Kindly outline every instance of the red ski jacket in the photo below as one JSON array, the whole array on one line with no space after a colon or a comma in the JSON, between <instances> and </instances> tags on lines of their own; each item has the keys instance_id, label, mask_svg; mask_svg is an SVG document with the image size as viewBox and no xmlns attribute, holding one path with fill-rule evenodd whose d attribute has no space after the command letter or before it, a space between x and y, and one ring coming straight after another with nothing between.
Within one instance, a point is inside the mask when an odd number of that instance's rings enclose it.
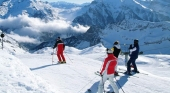
<instances>
[{"instance_id":1,"label":"red ski jacket","mask_svg":"<svg viewBox=\"0 0 170 93\"><path fill-rule=\"evenodd\" d=\"M105 58L105 61L104 61L102 69L100 73L102 75L104 75L104 73L107 73L107 75L114 74L115 73L115 69L117 62L117 58L112 54L108 54L107 58Z\"/></svg>"}]
</instances>

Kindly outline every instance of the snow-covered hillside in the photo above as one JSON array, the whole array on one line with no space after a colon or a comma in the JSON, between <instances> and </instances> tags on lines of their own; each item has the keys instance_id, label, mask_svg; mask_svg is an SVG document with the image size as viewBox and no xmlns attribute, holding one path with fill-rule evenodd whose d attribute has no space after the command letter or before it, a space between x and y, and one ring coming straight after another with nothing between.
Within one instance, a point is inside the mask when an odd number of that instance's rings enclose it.
<instances>
[{"instance_id":1,"label":"snow-covered hillside","mask_svg":"<svg viewBox=\"0 0 170 93\"><path fill-rule=\"evenodd\" d=\"M4 34L4 37L2 38L0 38L0 49L1 49L7 52L8 53L13 55L26 53L26 50L22 49L24 48L18 44L18 42L6 34L2 33L2 31L0 31L0 34ZM3 54L2 52L1 54Z\"/></svg>"},{"instance_id":2,"label":"snow-covered hillside","mask_svg":"<svg viewBox=\"0 0 170 93\"><path fill-rule=\"evenodd\" d=\"M36 75L30 71L29 67L22 63L20 59L16 58L13 54L12 56L13 53L6 50L6 46L4 50L0 50L0 82L0 93L56 93L56 91L54 87L51 87L51 85L43 79L43 78ZM22 53L22 51L19 51L17 48L16 51Z\"/></svg>"},{"instance_id":3,"label":"snow-covered hillside","mask_svg":"<svg viewBox=\"0 0 170 93\"><path fill-rule=\"evenodd\" d=\"M55 88L51 87L52 86L41 77L38 76L31 72L28 66L27 66L18 58L15 56L18 55L29 54L29 53L21 48L16 41L9 37L10 36L5 35L5 36L3 40L3 49L1 45L0 48L0 84L0 93L56 93L56 92ZM2 38L1 41L0 43L2 43Z\"/></svg>"},{"instance_id":4,"label":"snow-covered hillside","mask_svg":"<svg viewBox=\"0 0 170 93\"><path fill-rule=\"evenodd\" d=\"M104 29L102 34L100 34L100 38L102 38L101 43L102 41L104 45L109 48L113 46L113 42L117 41L116 40L120 41L120 43L123 49L121 49L125 52L129 51L127 50L130 44L132 44L134 39L139 39L140 51L142 51L146 54L152 54L150 53L157 54L169 54L170 52L168 51L170 48L170 23L168 22L156 22L158 23L149 22L145 21L147 22L136 20L129 20L127 21L122 21L122 23L118 25L117 24L109 25Z\"/></svg>"},{"instance_id":5,"label":"snow-covered hillside","mask_svg":"<svg viewBox=\"0 0 170 93\"><path fill-rule=\"evenodd\" d=\"M76 49L72 47L66 47L64 54L66 58L67 64L56 64L57 60L56 55L53 55L54 62L52 66L52 57L51 53L53 49L49 47L42 49L38 51L33 54L27 53L21 53L14 55L12 55L4 49L5 50L0 50L0 78L1 82L0 83L0 92L3 93L61 93L88 93L87 89L91 89L93 93L97 93L97 88L101 78L93 73L99 71L106 55L104 46L102 44L98 44L98 45L81 50ZM169 74L170 67L169 62L170 64L170 55L160 55L156 54L154 55L140 55L136 62L140 73L129 77L123 74L119 73L120 75L114 79L119 89L119 93L161 93L169 93L170 79L170 72ZM126 69L124 63L124 56L120 55L118 59L118 71L125 71L119 69ZM104 87L105 91L113 91L110 86L108 81L106 82ZM21 52L17 48L16 51Z\"/></svg>"}]
</instances>

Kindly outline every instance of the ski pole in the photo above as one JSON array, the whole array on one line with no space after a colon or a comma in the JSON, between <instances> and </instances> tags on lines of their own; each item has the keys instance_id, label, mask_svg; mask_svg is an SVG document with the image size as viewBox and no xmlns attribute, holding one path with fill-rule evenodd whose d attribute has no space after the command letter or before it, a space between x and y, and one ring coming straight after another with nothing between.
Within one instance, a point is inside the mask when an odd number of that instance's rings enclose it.
<instances>
[{"instance_id":1,"label":"ski pole","mask_svg":"<svg viewBox=\"0 0 170 93\"><path fill-rule=\"evenodd\" d=\"M64 52L71 62L73 63L70 58L67 54L68 53Z\"/></svg>"},{"instance_id":2,"label":"ski pole","mask_svg":"<svg viewBox=\"0 0 170 93\"><path fill-rule=\"evenodd\" d=\"M94 80L96 80L94 79L98 76L96 76L88 82L82 89L77 92L77 93L81 93L82 90L89 84ZM88 89L88 91L91 91L91 89Z\"/></svg>"},{"instance_id":3,"label":"ski pole","mask_svg":"<svg viewBox=\"0 0 170 93\"><path fill-rule=\"evenodd\" d=\"M102 77L103 88L104 92L105 93L104 85L103 76L102 74L101 78Z\"/></svg>"},{"instance_id":4,"label":"ski pole","mask_svg":"<svg viewBox=\"0 0 170 93\"><path fill-rule=\"evenodd\" d=\"M119 83L116 79L116 77L114 77L117 83L123 92L124 93L125 93L123 89Z\"/></svg>"},{"instance_id":5,"label":"ski pole","mask_svg":"<svg viewBox=\"0 0 170 93\"><path fill-rule=\"evenodd\" d=\"M54 61L53 60L54 49L53 48L52 59L52 65Z\"/></svg>"}]
</instances>

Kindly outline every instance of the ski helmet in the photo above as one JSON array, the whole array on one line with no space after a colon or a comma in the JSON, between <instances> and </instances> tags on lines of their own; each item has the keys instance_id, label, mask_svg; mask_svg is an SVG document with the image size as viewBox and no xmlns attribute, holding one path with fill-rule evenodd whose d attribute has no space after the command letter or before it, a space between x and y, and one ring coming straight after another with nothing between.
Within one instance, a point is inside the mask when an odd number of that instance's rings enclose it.
<instances>
[{"instance_id":1,"label":"ski helmet","mask_svg":"<svg viewBox=\"0 0 170 93\"><path fill-rule=\"evenodd\" d=\"M139 42L137 38L136 40L135 38L134 43L138 43Z\"/></svg>"},{"instance_id":2,"label":"ski helmet","mask_svg":"<svg viewBox=\"0 0 170 93\"><path fill-rule=\"evenodd\" d=\"M115 41L114 44L115 45L119 44L119 41Z\"/></svg>"}]
</instances>

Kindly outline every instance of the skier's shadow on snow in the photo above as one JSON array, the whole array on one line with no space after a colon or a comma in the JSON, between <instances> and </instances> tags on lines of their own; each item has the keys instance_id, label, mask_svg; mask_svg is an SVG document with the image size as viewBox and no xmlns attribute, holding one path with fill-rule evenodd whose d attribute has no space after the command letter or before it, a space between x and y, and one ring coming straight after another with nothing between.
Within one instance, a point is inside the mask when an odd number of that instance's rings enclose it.
<instances>
[{"instance_id":1,"label":"skier's shadow on snow","mask_svg":"<svg viewBox=\"0 0 170 93\"><path fill-rule=\"evenodd\" d=\"M123 87L128 80L128 76L121 76L119 80L115 77L114 79L116 84L117 85L119 90ZM114 91L109 83L109 86L106 88L110 90L109 91L113 92ZM96 91L96 93L97 93L97 92Z\"/></svg>"},{"instance_id":2,"label":"skier's shadow on snow","mask_svg":"<svg viewBox=\"0 0 170 93\"><path fill-rule=\"evenodd\" d=\"M118 89L121 89L125 84L128 80L128 76L122 76L122 78L121 76L119 80L115 78L114 78L116 81L116 83L118 87ZM91 93L97 93L98 89L98 86L100 81L99 81L95 83L89 88L91 91ZM107 89L112 92L114 91L109 83L109 87L108 85ZM87 91L84 93L90 93L87 88Z\"/></svg>"},{"instance_id":3,"label":"skier's shadow on snow","mask_svg":"<svg viewBox=\"0 0 170 93\"><path fill-rule=\"evenodd\" d=\"M50 66L54 66L59 64L49 64L51 65L46 65L34 68L30 68L31 71L40 69L45 68Z\"/></svg>"},{"instance_id":4,"label":"skier's shadow on snow","mask_svg":"<svg viewBox=\"0 0 170 93\"><path fill-rule=\"evenodd\" d=\"M99 82L100 81L96 82L88 89L87 90L85 93L97 93L98 89ZM91 92L88 91L91 90Z\"/></svg>"},{"instance_id":5,"label":"skier's shadow on snow","mask_svg":"<svg viewBox=\"0 0 170 93\"><path fill-rule=\"evenodd\" d=\"M116 83L119 89L121 89L125 84L128 80L128 77L130 76L121 76L119 80L115 77Z\"/></svg>"}]
</instances>

